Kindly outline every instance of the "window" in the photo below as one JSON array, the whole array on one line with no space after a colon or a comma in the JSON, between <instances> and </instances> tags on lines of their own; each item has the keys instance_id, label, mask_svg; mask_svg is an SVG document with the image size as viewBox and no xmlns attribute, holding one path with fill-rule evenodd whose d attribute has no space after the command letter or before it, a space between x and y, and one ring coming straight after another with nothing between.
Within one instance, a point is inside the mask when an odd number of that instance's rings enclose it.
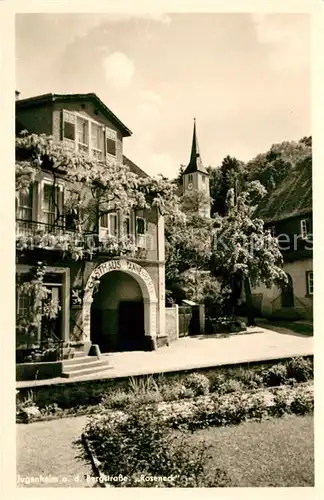
<instances>
[{"instance_id":1,"label":"window","mask_svg":"<svg viewBox=\"0 0 324 500\"><path fill-rule=\"evenodd\" d=\"M115 131L108 129L106 129L106 153L113 156L116 156L116 145L117 135Z\"/></svg>"},{"instance_id":2,"label":"window","mask_svg":"<svg viewBox=\"0 0 324 500\"><path fill-rule=\"evenodd\" d=\"M137 223L137 234L140 235L144 235L146 231L146 222L144 218L137 217L139 218L136 219Z\"/></svg>"},{"instance_id":3,"label":"window","mask_svg":"<svg viewBox=\"0 0 324 500\"><path fill-rule=\"evenodd\" d=\"M300 221L301 227L301 233L302 239L308 239L311 235L311 229L310 220L308 219L304 219Z\"/></svg>"},{"instance_id":4,"label":"window","mask_svg":"<svg viewBox=\"0 0 324 500\"><path fill-rule=\"evenodd\" d=\"M75 139L75 114L64 111L63 116L63 137L66 139L74 141Z\"/></svg>"},{"instance_id":5,"label":"window","mask_svg":"<svg viewBox=\"0 0 324 500\"><path fill-rule=\"evenodd\" d=\"M307 295L313 295L313 271L307 271L306 274L306 279Z\"/></svg>"},{"instance_id":6,"label":"window","mask_svg":"<svg viewBox=\"0 0 324 500\"><path fill-rule=\"evenodd\" d=\"M44 183L43 186L43 222L50 225L54 225L57 221L59 202L59 190L58 186L54 186L50 184Z\"/></svg>"},{"instance_id":7,"label":"window","mask_svg":"<svg viewBox=\"0 0 324 500\"><path fill-rule=\"evenodd\" d=\"M21 292L17 293L17 307L16 307L18 315L20 316L24 316L28 311L30 307L30 300L29 296L25 293L24 293Z\"/></svg>"},{"instance_id":8,"label":"window","mask_svg":"<svg viewBox=\"0 0 324 500\"><path fill-rule=\"evenodd\" d=\"M98 124L94 123L91 123L91 144L92 156L96 157L98 159L102 159L103 157L103 152L104 136L102 127Z\"/></svg>"},{"instance_id":9,"label":"window","mask_svg":"<svg viewBox=\"0 0 324 500\"><path fill-rule=\"evenodd\" d=\"M137 247L142 248L146 248L146 235L145 237L146 229L146 221L144 218L138 217L136 219L136 243Z\"/></svg>"},{"instance_id":10,"label":"window","mask_svg":"<svg viewBox=\"0 0 324 500\"><path fill-rule=\"evenodd\" d=\"M109 216L109 234L112 236L118 236L118 221L117 214L113 213L110 213Z\"/></svg>"},{"instance_id":11,"label":"window","mask_svg":"<svg viewBox=\"0 0 324 500\"><path fill-rule=\"evenodd\" d=\"M128 236L128 238L131 234L130 219L130 217L129 216L125 217L124 216L123 225L123 232L124 236Z\"/></svg>"},{"instance_id":12,"label":"window","mask_svg":"<svg viewBox=\"0 0 324 500\"><path fill-rule=\"evenodd\" d=\"M192 174L189 174L188 179L188 183L192 183L193 182L193 178Z\"/></svg>"},{"instance_id":13,"label":"window","mask_svg":"<svg viewBox=\"0 0 324 500\"><path fill-rule=\"evenodd\" d=\"M88 132L89 128L89 123L86 119L79 117L77 117L77 146L79 151L88 152L89 148L89 136Z\"/></svg>"},{"instance_id":14,"label":"window","mask_svg":"<svg viewBox=\"0 0 324 500\"><path fill-rule=\"evenodd\" d=\"M116 156L116 151L117 135L116 131L109 129L98 123L76 113L63 110L63 139L67 140L67 144L79 151L90 154L92 156L100 160L106 155Z\"/></svg>"},{"instance_id":15,"label":"window","mask_svg":"<svg viewBox=\"0 0 324 500\"><path fill-rule=\"evenodd\" d=\"M206 180L205 176L203 176L202 179L203 184L205 184Z\"/></svg>"},{"instance_id":16,"label":"window","mask_svg":"<svg viewBox=\"0 0 324 500\"><path fill-rule=\"evenodd\" d=\"M100 226L103 228L108 228L108 214L106 213L102 215L100 219Z\"/></svg>"},{"instance_id":17,"label":"window","mask_svg":"<svg viewBox=\"0 0 324 500\"><path fill-rule=\"evenodd\" d=\"M19 194L18 203L17 218L23 220L28 221L32 221L33 196L33 186L30 186L28 191L25 193L20 192Z\"/></svg>"}]
</instances>

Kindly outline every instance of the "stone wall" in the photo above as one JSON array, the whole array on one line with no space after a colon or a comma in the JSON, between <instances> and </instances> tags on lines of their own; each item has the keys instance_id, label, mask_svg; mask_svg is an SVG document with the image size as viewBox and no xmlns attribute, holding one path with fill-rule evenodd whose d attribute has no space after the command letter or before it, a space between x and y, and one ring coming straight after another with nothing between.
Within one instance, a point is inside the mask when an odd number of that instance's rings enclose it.
<instances>
[{"instance_id":1,"label":"stone wall","mask_svg":"<svg viewBox=\"0 0 324 500\"><path fill-rule=\"evenodd\" d=\"M179 322L178 309L178 305L173 305L175 306L165 308L165 331L167 336L170 343L178 339L179 337Z\"/></svg>"}]
</instances>

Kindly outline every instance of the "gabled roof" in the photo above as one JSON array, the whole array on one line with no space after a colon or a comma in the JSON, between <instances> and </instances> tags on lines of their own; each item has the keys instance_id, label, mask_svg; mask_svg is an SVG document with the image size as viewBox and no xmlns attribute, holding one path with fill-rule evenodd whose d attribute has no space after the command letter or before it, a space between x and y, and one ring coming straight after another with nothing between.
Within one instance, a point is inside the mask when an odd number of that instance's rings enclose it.
<instances>
[{"instance_id":1,"label":"gabled roof","mask_svg":"<svg viewBox=\"0 0 324 500\"><path fill-rule=\"evenodd\" d=\"M123 156L123 164L129 167L130 171L139 176L140 177L149 177L149 175L145 172L128 158L124 155Z\"/></svg>"},{"instance_id":2,"label":"gabled roof","mask_svg":"<svg viewBox=\"0 0 324 500\"><path fill-rule=\"evenodd\" d=\"M124 137L131 136L132 134L131 130L123 123L116 116L99 98L95 93L77 94L57 94L50 93L24 99L18 99L16 102L16 108L21 109L31 107L41 106L50 103L59 102L57 103L74 102L90 102L97 106L101 113L115 125L122 133Z\"/></svg>"},{"instance_id":3,"label":"gabled roof","mask_svg":"<svg viewBox=\"0 0 324 500\"><path fill-rule=\"evenodd\" d=\"M203 166L200 154L197 137L196 130L196 122L194 118L194 120L193 136L192 143L190 161L187 167L184 172L184 175L187 174L193 173L198 171L203 173L208 174L208 173L205 167Z\"/></svg>"},{"instance_id":4,"label":"gabled roof","mask_svg":"<svg viewBox=\"0 0 324 500\"><path fill-rule=\"evenodd\" d=\"M312 159L308 158L296 165L294 169L285 177L279 186L260 203L254 215L264 220L264 222L274 222L298 216L309 214L312 212Z\"/></svg>"}]
</instances>

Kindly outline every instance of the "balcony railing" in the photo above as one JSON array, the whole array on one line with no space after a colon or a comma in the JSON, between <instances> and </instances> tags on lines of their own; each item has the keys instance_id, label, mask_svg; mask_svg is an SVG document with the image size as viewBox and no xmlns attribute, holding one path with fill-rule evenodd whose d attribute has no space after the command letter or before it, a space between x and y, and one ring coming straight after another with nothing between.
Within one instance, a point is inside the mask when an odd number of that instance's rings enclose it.
<instances>
[{"instance_id":1,"label":"balcony railing","mask_svg":"<svg viewBox=\"0 0 324 500\"><path fill-rule=\"evenodd\" d=\"M108 234L104 235L97 232L80 232L71 229L67 229L62 222L59 224L51 224L40 222L16 219L16 244L18 250L38 248L58 250L66 251L75 249L89 251L92 253L98 251L106 252L117 255L135 254L137 250L153 250L153 240L152 235L148 234L144 235L137 235L136 239L132 235L124 236L112 236Z\"/></svg>"},{"instance_id":2,"label":"balcony railing","mask_svg":"<svg viewBox=\"0 0 324 500\"><path fill-rule=\"evenodd\" d=\"M38 248L53 249L68 250L72 248L94 248L98 246L98 236L95 232L81 233L71 229L67 229L63 223L57 224L51 224L40 222L17 219L16 222L16 239L17 247L22 249L27 248Z\"/></svg>"},{"instance_id":3,"label":"balcony railing","mask_svg":"<svg viewBox=\"0 0 324 500\"><path fill-rule=\"evenodd\" d=\"M76 232L72 231L66 229L62 223L56 224L52 224L40 222L26 220L20 219L16 219L16 236L26 236L35 235L41 233L48 233L56 235L63 234L67 232Z\"/></svg>"}]
</instances>

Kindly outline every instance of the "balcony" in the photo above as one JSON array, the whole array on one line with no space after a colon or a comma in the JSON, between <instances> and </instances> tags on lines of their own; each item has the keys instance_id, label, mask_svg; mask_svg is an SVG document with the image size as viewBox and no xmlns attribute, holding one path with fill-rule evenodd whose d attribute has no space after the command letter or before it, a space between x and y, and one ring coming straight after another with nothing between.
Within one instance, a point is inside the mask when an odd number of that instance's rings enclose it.
<instances>
[{"instance_id":1,"label":"balcony","mask_svg":"<svg viewBox=\"0 0 324 500\"><path fill-rule=\"evenodd\" d=\"M64 228L63 224L48 224L40 222L16 219L16 247L18 251L38 249L49 250L54 250L66 252L76 259L83 258L86 256L92 257L94 253L100 252L113 256L134 256L139 249L143 248L146 238L136 242L132 236L123 236L99 235L98 232L79 232ZM147 237L147 241L151 243L151 239Z\"/></svg>"},{"instance_id":2,"label":"balcony","mask_svg":"<svg viewBox=\"0 0 324 500\"><path fill-rule=\"evenodd\" d=\"M82 233L65 228L63 224L50 224L39 222L16 219L16 244L17 250L22 250L40 248L47 250L52 250L71 251L75 249L82 249L86 250L93 249L98 245L98 238L96 233Z\"/></svg>"}]
</instances>

